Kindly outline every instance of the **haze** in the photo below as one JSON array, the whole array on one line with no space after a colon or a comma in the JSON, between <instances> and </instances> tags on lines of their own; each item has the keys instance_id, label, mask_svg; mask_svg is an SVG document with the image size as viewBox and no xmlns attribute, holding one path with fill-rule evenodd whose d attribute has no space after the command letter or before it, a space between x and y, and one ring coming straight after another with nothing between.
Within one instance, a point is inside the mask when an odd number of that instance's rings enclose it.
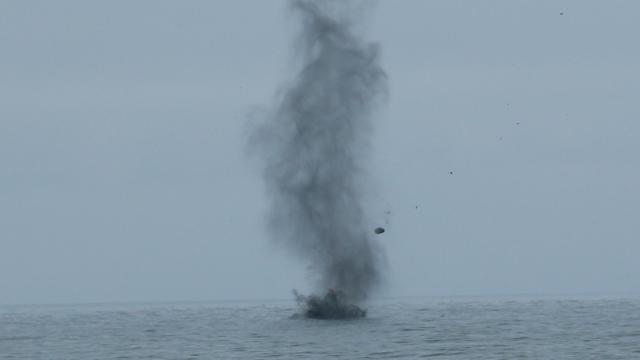
<instances>
[{"instance_id":1,"label":"haze","mask_svg":"<svg viewBox=\"0 0 640 360\"><path fill-rule=\"evenodd\" d=\"M306 289L305 265L268 241L265 231L266 199L259 171L245 155L248 113L272 102L280 82L288 76L290 28L284 1L122 1L96 2L64 1L2 1L0 12L0 304L289 298L291 289ZM639 3L632 1L382 1L372 11L368 38L381 43L381 61L389 76L390 98L385 110L378 114L371 178L377 189L375 217L387 230L383 235L390 269L381 296L407 295L637 293L640 286L639 202L640 111L636 101L640 90Z\"/></svg>"}]
</instances>

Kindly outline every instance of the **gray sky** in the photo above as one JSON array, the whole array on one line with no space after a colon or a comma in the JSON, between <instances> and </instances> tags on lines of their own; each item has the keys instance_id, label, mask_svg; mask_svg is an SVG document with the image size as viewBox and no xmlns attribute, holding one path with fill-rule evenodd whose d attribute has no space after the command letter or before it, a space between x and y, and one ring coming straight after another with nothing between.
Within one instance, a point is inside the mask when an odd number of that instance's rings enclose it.
<instances>
[{"instance_id":1,"label":"gray sky","mask_svg":"<svg viewBox=\"0 0 640 360\"><path fill-rule=\"evenodd\" d=\"M63 1L0 1L0 303L30 303L267 298L287 298L292 288L306 289L305 265L270 243L264 231L265 198L258 168L243 153L248 113L256 106L269 105L282 80L289 76L289 23L283 1ZM639 138L640 49L637 44L639 3L635 1L381 1L370 18L370 38L381 42L383 63L389 75L391 95L386 109L379 114L372 173L377 185L373 218L390 222L383 240L388 251L389 271L385 295L425 295L614 292L637 293L640 288L640 195Z\"/></svg>"}]
</instances>

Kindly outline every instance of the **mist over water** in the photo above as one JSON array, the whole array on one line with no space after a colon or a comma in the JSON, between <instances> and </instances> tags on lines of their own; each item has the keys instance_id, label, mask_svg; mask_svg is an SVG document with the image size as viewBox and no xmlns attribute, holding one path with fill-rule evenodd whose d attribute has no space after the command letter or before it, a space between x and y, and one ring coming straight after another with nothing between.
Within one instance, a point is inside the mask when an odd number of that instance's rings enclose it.
<instances>
[{"instance_id":1,"label":"mist over water","mask_svg":"<svg viewBox=\"0 0 640 360\"><path fill-rule=\"evenodd\" d=\"M289 3L291 12L299 22L299 31L293 44L297 69L293 79L285 83L273 109L266 114L251 136L251 146L264 160L264 179L270 200L269 227L271 236L308 262L310 275L318 293L323 295L309 297L322 304L323 299L345 305L362 301L380 281L384 256L382 249L373 237L373 229L369 228L363 203L367 195L368 182L366 170L373 126L372 116L378 104L385 99L387 91L386 75L379 63L378 46L365 40L359 32L367 5L362 2L316 1L297 0Z\"/></svg>"}]
</instances>

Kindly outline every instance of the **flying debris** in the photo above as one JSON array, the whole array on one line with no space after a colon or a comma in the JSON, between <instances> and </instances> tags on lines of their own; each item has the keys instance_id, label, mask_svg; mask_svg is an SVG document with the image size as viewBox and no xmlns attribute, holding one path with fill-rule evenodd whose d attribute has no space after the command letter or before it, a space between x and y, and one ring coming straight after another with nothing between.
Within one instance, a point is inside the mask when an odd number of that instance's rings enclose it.
<instances>
[{"instance_id":1,"label":"flying debris","mask_svg":"<svg viewBox=\"0 0 640 360\"><path fill-rule=\"evenodd\" d=\"M377 234L381 234L385 232L386 231L385 229L381 227L376 227L378 228L374 229L374 233Z\"/></svg>"}]
</instances>

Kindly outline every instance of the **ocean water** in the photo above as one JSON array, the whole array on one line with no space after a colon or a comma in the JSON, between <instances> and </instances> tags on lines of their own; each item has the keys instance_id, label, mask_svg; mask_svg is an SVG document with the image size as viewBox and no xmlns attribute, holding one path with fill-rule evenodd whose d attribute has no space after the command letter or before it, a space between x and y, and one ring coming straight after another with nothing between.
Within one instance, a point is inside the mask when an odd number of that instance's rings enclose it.
<instances>
[{"instance_id":1,"label":"ocean water","mask_svg":"<svg viewBox=\"0 0 640 360\"><path fill-rule=\"evenodd\" d=\"M0 359L300 359L342 358L347 359L426 358L445 359L640 359L640 298L556 298L411 298L380 300L367 305L369 316L363 319L331 321L291 318L297 309L293 301L269 302L80 305L50 306L0 306Z\"/></svg>"}]
</instances>

